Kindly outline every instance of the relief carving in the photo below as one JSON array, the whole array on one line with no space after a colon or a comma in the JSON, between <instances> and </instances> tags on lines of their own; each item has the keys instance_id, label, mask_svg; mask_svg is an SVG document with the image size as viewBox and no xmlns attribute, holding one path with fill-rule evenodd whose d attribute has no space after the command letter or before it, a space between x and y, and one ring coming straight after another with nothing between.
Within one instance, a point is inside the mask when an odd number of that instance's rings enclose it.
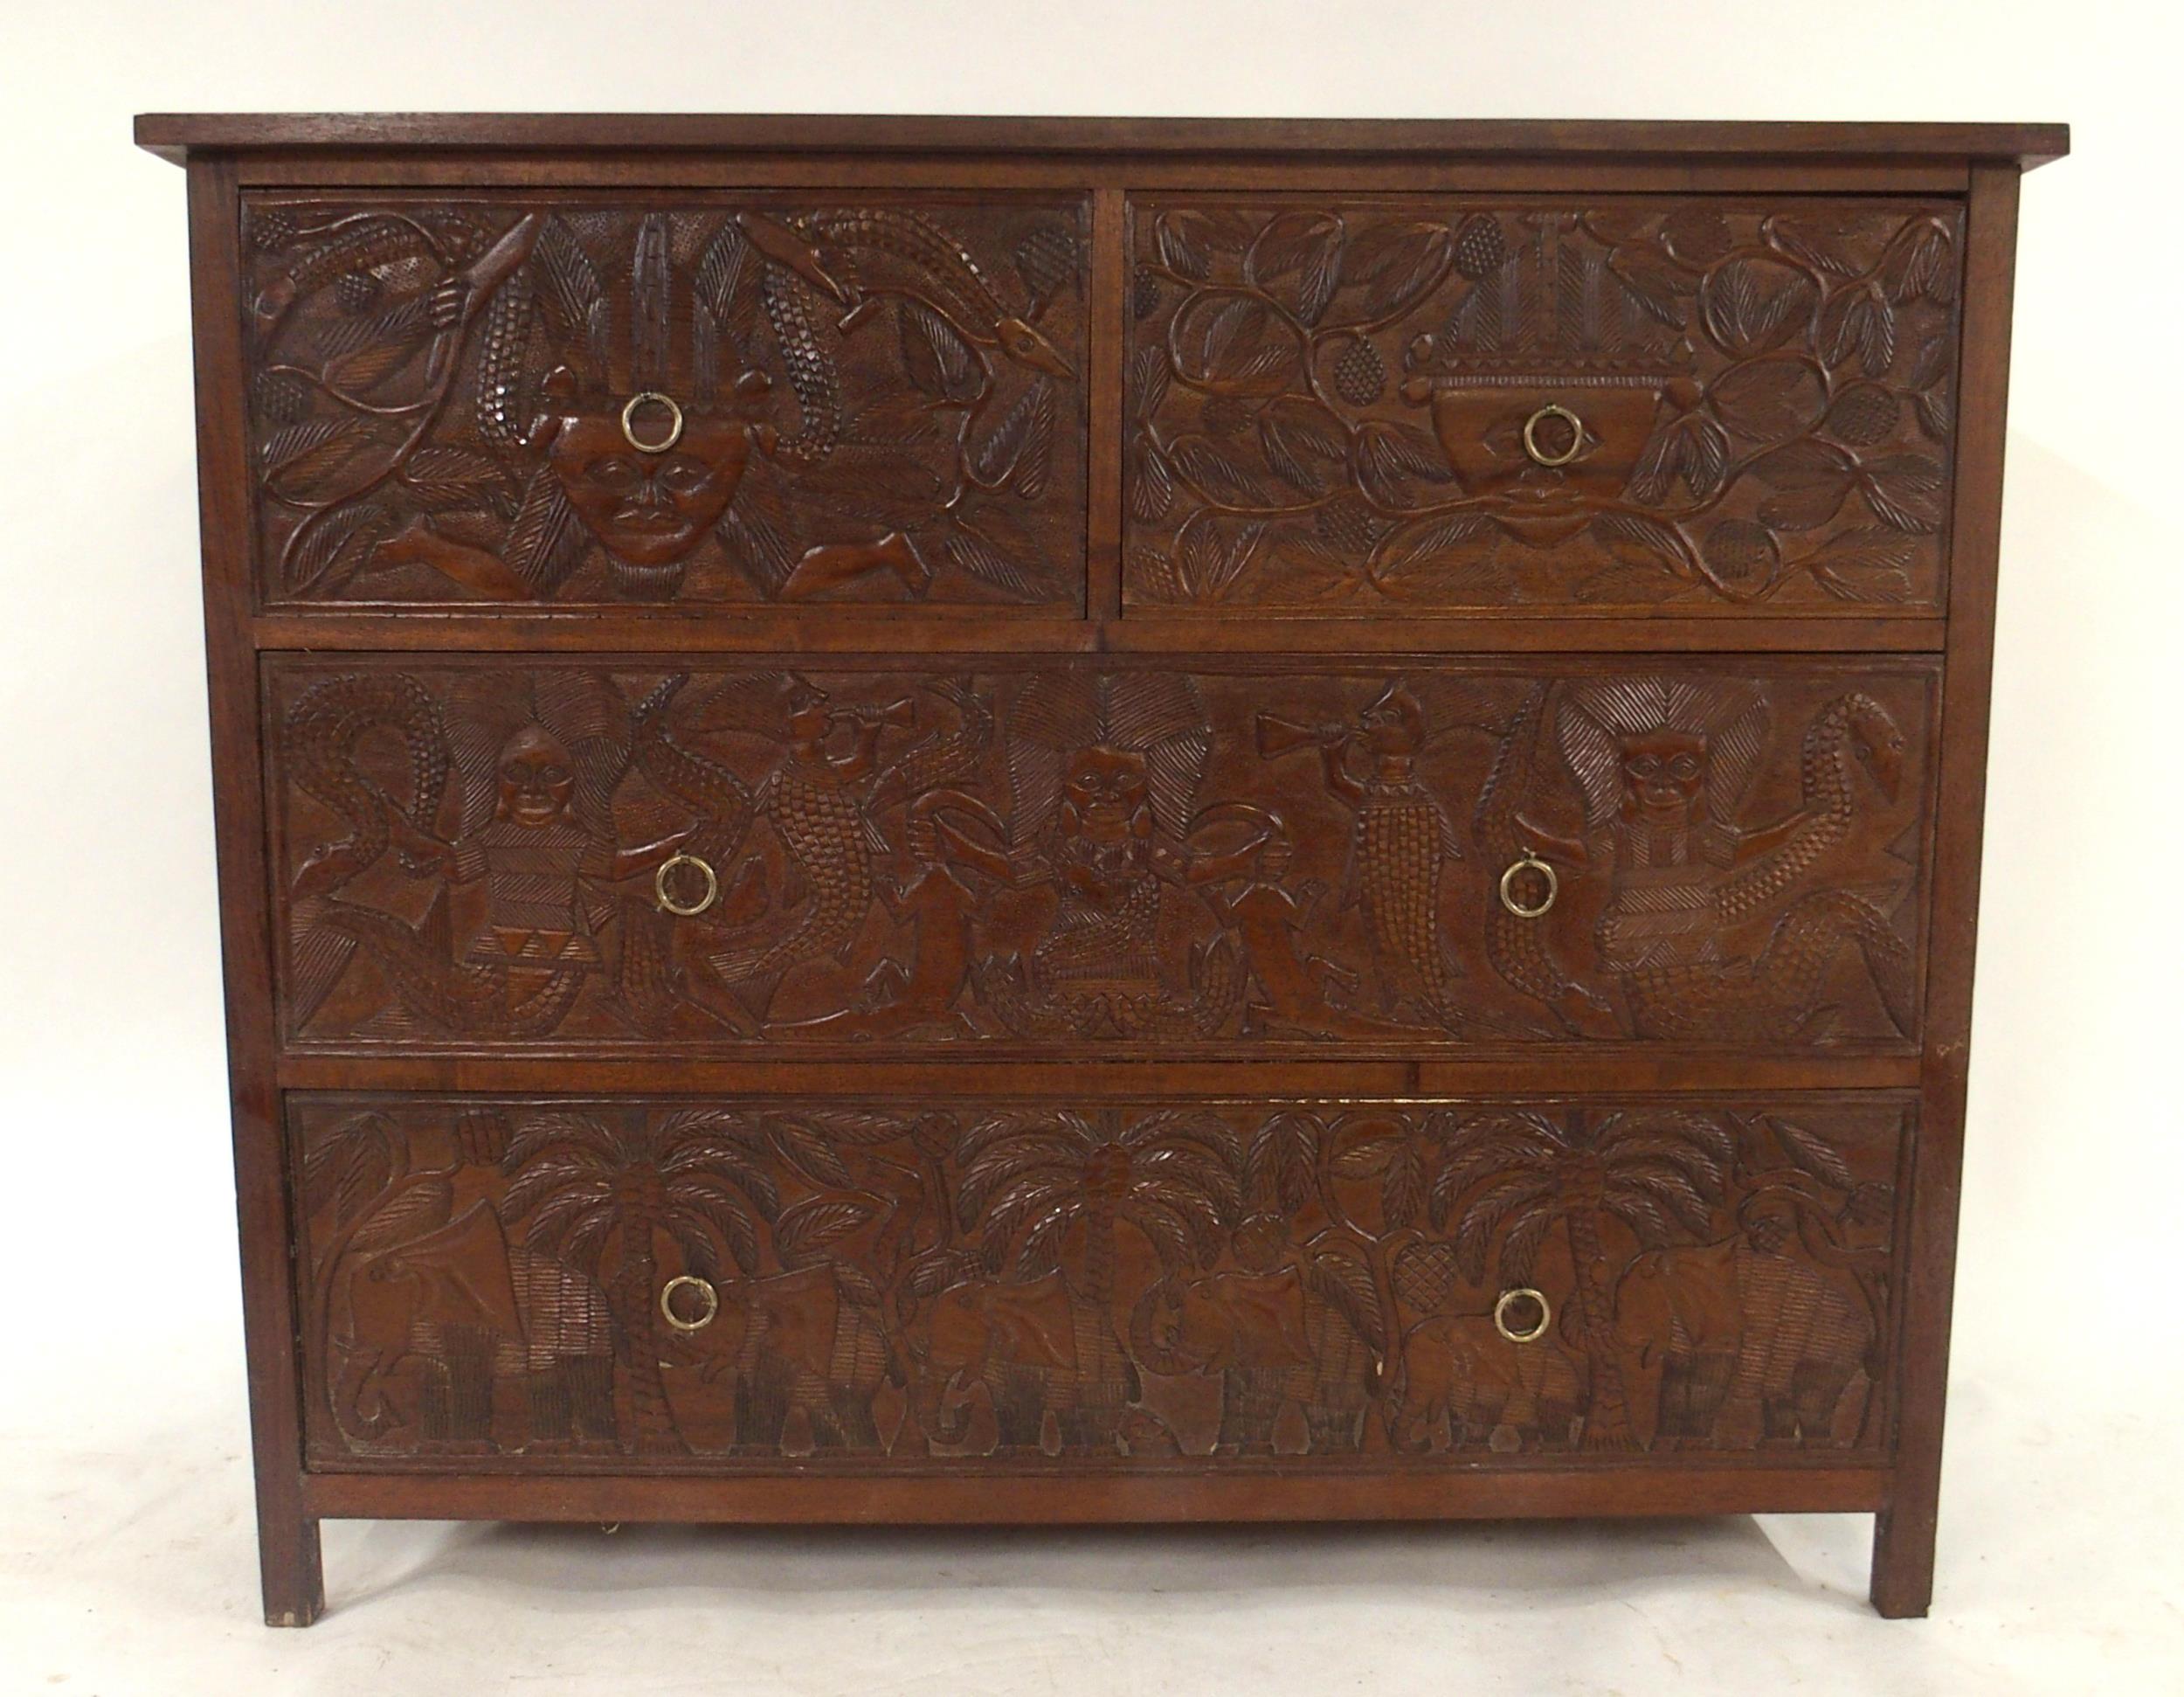
<instances>
[{"instance_id":1,"label":"relief carving","mask_svg":"<svg viewBox=\"0 0 2184 1697\"><path fill-rule=\"evenodd\" d=\"M1918 895L1929 802L1930 664L1568 663L1546 672L1459 661L1333 672L1233 661L1227 669L1070 661L988 671L610 671L586 661L337 668L301 659L272 664L274 796L282 827L282 1001L292 1041L349 1046L666 1045L866 1055L975 1046L999 1052L1392 1053L1475 1043L1606 1042L1901 1047L1917 1037Z\"/></svg>"},{"instance_id":2,"label":"relief carving","mask_svg":"<svg viewBox=\"0 0 2184 1697\"><path fill-rule=\"evenodd\" d=\"M1131 348L1127 378L1125 592L1128 601L1366 613L1393 606L1937 605L1941 584L1961 252L1960 214L1946 204L1692 201L1617 197L1587 205L1411 198L1349 204L1256 197L1135 204Z\"/></svg>"},{"instance_id":3,"label":"relief carving","mask_svg":"<svg viewBox=\"0 0 2184 1697\"><path fill-rule=\"evenodd\" d=\"M293 202L271 196L246 203L246 322L262 583L269 601L558 603L860 599L1080 604L1082 565L1084 213L1079 202L808 204L772 199L648 211L601 204Z\"/></svg>"},{"instance_id":4,"label":"relief carving","mask_svg":"<svg viewBox=\"0 0 2184 1697\"><path fill-rule=\"evenodd\" d=\"M1391 1466L1500 1453L1869 1449L1883 1444L1895 1175L1908 1113L1894 1102L1724 1108L1447 1103L957 1106L385 1100L301 1097L293 1112L310 1282L314 1453L359 1460L538 1456L562 1466L774 1465L790 1457L940 1466L1062 1458L1130 1464L1310 1456ZM1512 1299L1537 1317L1507 1323Z\"/></svg>"}]
</instances>

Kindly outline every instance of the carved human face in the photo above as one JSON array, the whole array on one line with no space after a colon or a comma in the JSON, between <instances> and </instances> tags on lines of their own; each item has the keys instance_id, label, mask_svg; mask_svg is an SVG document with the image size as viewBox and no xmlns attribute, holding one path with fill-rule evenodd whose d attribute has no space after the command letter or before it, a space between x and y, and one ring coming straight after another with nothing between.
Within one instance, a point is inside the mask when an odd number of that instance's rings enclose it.
<instances>
[{"instance_id":1,"label":"carved human face","mask_svg":"<svg viewBox=\"0 0 2184 1697\"><path fill-rule=\"evenodd\" d=\"M1103 847L1150 837L1152 827L1146 762L1143 753L1098 745L1075 753L1065 777L1062 822L1066 834Z\"/></svg>"},{"instance_id":2,"label":"carved human face","mask_svg":"<svg viewBox=\"0 0 2184 1697\"><path fill-rule=\"evenodd\" d=\"M618 412L584 412L563 419L549 449L549 464L585 527L615 556L636 566L661 566L681 561L723 516L739 486L751 447L750 427L743 421L694 412L686 414L682 434L673 448L662 454L640 454L625 438Z\"/></svg>"},{"instance_id":3,"label":"carved human face","mask_svg":"<svg viewBox=\"0 0 2184 1697\"><path fill-rule=\"evenodd\" d=\"M533 724L518 732L502 749L499 767L499 796L496 816L532 828L551 824L565 815L574 795L574 774L568 752L544 729Z\"/></svg>"},{"instance_id":4,"label":"carved human face","mask_svg":"<svg viewBox=\"0 0 2184 1697\"><path fill-rule=\"evenodd\" d=\"M1621 745L1621 768L1625 815L1657 826L1682 826L1697 822L1704 817L1703 797L1708 762L1706 741L1696 734L1666 730L1622 738Z\"/></svg>"}]
</instances>

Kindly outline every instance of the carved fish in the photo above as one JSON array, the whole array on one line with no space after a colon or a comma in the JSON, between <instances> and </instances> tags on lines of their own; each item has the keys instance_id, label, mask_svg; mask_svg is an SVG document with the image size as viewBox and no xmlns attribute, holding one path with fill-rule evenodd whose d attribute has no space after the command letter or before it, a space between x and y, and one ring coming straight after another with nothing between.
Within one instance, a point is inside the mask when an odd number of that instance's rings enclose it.
<instances>
[{"instance_id":1,"label":"carved fish","mask_svg":"<svg viewBox=\"0 0 2184 1697\"><path fill-rule=\"evenodd\" d=\"M791 931L773 943L713 957L710 965L757 1015L763 1017L782 976L798 961L829 954L840 958L854 940L874 899L874 855L886 848L867 819L849 781L833 770L822 756L809 762L791 757L768 779L753 805L769 819L811 895Z\"/></svg>"},{"instance_id":2,"label":"carved fish","mask_svg":"<svg viewBox=\"0 0 2184 1697\"><path fill-rule=\"evenodd\" d=\"M1365 915L1382 977L1384 1001L1392 1010L1407 1001L1444 1024L1461 1022L1455 979L1441 932L1441 864L1456 852L1448 822L1437 800L1415 779L1367 779L1353 826L1351 876L1357 898Z\"/></svg>"}]
</instances>

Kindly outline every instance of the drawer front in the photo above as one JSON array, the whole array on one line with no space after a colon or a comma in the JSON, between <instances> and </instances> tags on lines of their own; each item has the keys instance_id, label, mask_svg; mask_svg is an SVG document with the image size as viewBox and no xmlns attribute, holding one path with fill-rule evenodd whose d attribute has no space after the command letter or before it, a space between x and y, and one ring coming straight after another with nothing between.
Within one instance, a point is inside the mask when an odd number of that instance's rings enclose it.
<instances>
[{"instance_id":1,"label":"drawer front","mask_svg":"<svg viewBox=\"0 0 2184 1697\"><path fill-rule=\"evenodd\" d=\"M1917 1035L1937 663L1930 660L1178 661L1082 656L964 663L853 659L799 674L651 661L414 660L270 657L266 668L284 1034L295 1048L345 1052L618 1050L667 1054L1318 1056L1562 1044L1683 1045L1777 1055L1911 1051Z\"/></svg>"},{"instance_id":2,"label":"drawer front","mask_svg":"<svg viewBox=\"0 0 2184 1697\"><path fill-rule=\"evenodd\" d=\"M257 546L263 600L282 604L736 605L849 600L1066 608L1082 605L1086 461L1084 197L963 197L886 192L847 197L764 193L674 197L245 198L245 323Z\"/></svg>"},{"instance_id":3,"label":"drawer front","mask_svg":"<svg viewBox=\"0 0 2184 1697\"><path fill-rule=\"evenodd\" d=\"M300 1202L310 1458L326 1468L584 1471L1120 1469L1272 1465L1418 1470L1507 1460L1782 1453L1839 1459L1886 1451L1897 1187L1912 1121L1908 1094L1746 1102L1033 1102L291 1097L287 1112Z\"/></svg>"},{"instance_id":4,"label":"drawer front","mask_svg":"<svg viewBox=\"0 0 2184 1697\"><path fill-rule=\"evenodd\" d=\"M1585 202L1502 197L1147 197L1132 205L1133 294L1127 382L1125 599L1132 608L1222 606L1259 611L1365 615L1396 608L1713 612L1939 607L1944 575L1962 247L1960 211L1950 202L1616 197Z\"/></svg>"}]
</instances>

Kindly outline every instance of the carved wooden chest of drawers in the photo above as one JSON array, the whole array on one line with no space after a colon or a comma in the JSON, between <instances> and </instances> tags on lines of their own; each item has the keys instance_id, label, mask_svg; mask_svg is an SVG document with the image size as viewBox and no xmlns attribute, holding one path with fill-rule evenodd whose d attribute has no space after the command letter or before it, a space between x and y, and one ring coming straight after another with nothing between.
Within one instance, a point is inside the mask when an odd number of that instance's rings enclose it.
<instances>
[{"instance_id":1,"label":"carved wooden chest of drawers","mask_svg":"<svg viewBox=\"0 0 2184 1697\"><path fill-rule=\"evenodd\" d=\"M215 772L259 1520L268 1619L301 1624L320 1610L322 1517L933 1522L1874 1511L1876 1605L1918 1614L1930 1594L1968 1022L2018 173L2065 147L2057 128L886 120L157 117L139 141L188 164Z\"/></svg>"}]
</instances>

